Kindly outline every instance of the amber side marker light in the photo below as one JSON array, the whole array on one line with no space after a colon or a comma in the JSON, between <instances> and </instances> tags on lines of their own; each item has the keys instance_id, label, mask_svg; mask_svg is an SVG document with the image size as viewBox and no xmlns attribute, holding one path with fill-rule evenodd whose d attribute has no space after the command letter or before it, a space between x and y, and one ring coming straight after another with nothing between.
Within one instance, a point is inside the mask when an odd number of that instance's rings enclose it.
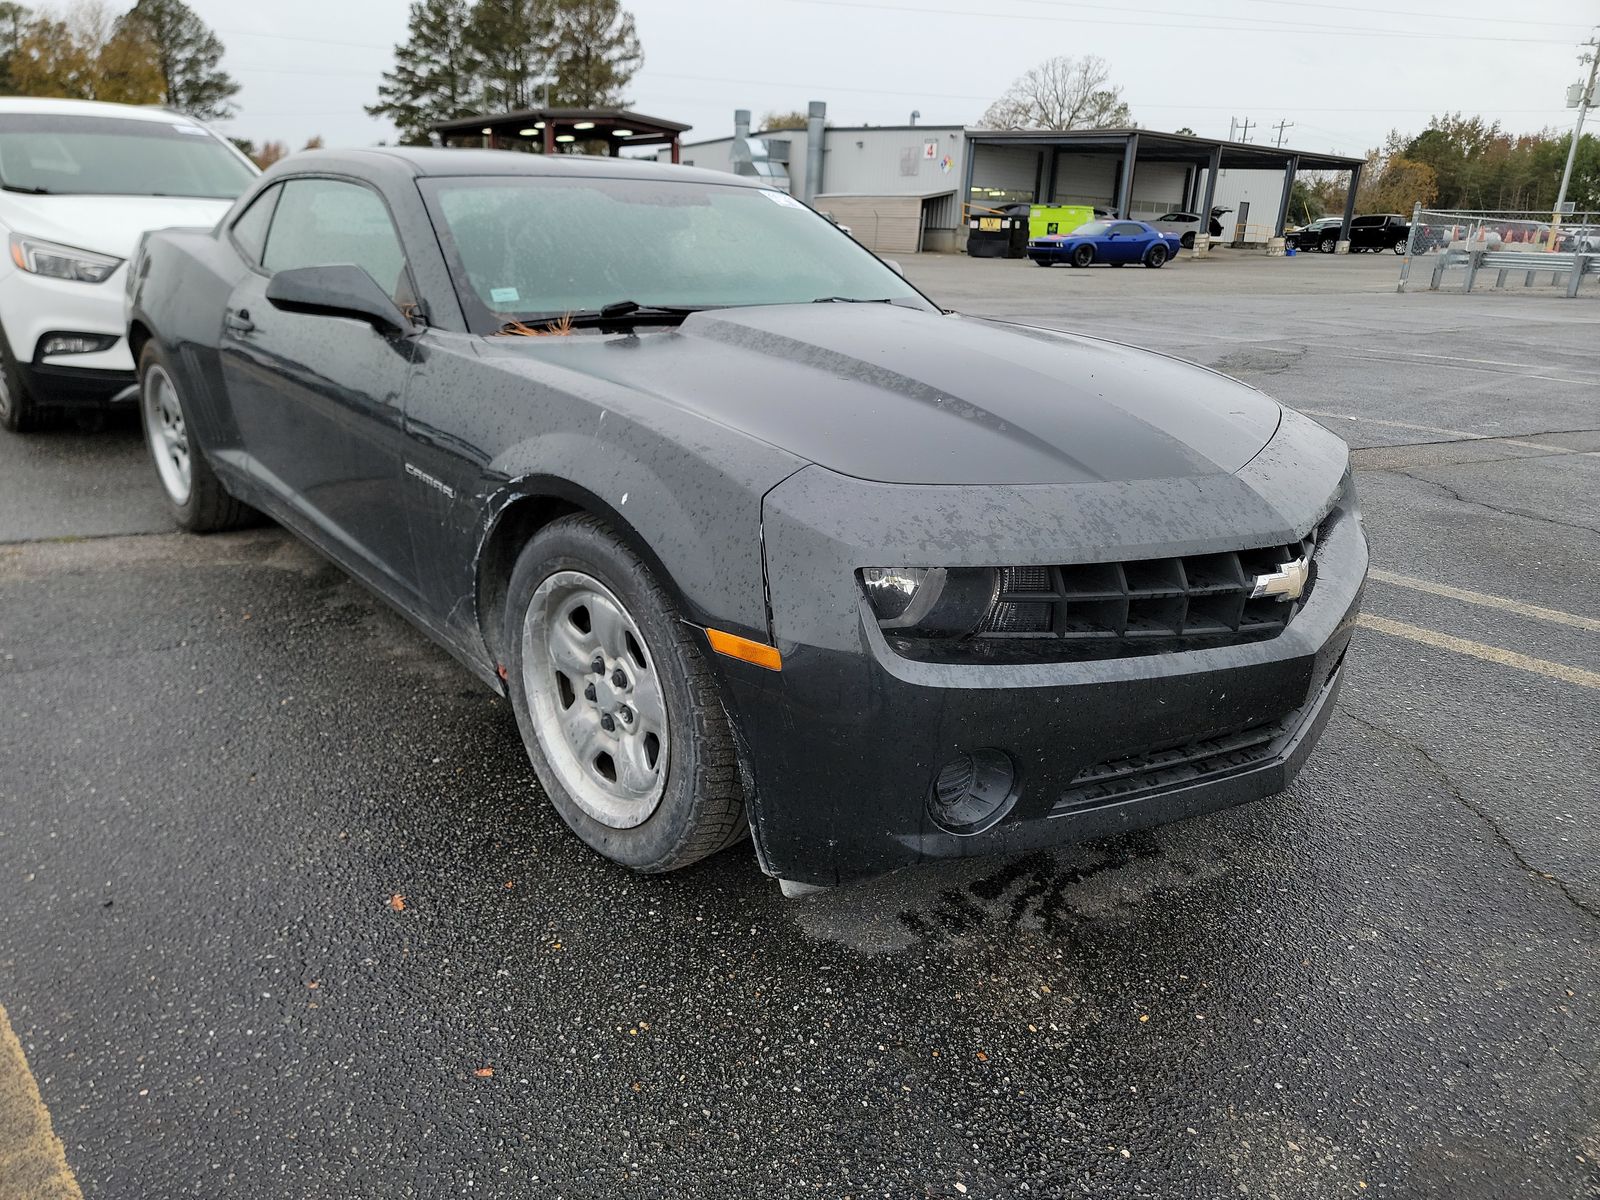
<instances>
[{"instance_id":1,"label":"amber side marker light","mask_svg":"<svg viewBox=\"0 0 1600 1200\"><path fill-rule=\"evenodd\" d=\"M777 648L729 633L709 628L705 631L713 651L725 656L749 662L772 671L782 671L782 656Z\"/></svg>"}]
</instances>

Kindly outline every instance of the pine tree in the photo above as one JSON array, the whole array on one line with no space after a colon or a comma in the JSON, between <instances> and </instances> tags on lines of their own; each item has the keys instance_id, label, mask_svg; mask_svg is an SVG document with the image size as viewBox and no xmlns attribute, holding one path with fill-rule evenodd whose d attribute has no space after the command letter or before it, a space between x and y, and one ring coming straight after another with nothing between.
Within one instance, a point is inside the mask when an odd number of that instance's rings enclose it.
<instances>
[{"instance_id":1,"label":"pine tree","mask_svg":"<svg viewBox=\"0 0 1600 1200\"><path fill-rule=\"evenodd\" d=\"M401 145L427 145L432 124L469 114L477 97L480 58L467 39L472 15L468 0L413 0L410 10L407 42L395 47L395 66L385 73L378 90L379 103L365 108L369 115L389 118L399 130Z\"/></svg>"},{"instance_id":2,"label":"pine tree","mask_svg":"<svg viewBox=\"0 0 1600 1200\"><path fill-rule=\"evenodd\" d=\"M522 110L537 107L542 96L540 84L549 66L552 21L545 13L546 4L532 0L478 0L473 9L468 35L469 42L481 59L479 104L485 112Z\"/></svg>"},{"instance_id":3,"label":"pine tree","mask_svg":"<svg viewBox=\"0 0 1600 1200\"><path fill-rule=\"evenodd\" d=\"M622 105L625 87L643 63L643 56L632 15L622 8L618 0L556 0L553 13L552 48L554 84L553 93L562 105L577 107L608 107Z\"/></svg>"},{"instance_id":4,"label":"pine tree","mask_svg":"<svg viewBox=\"0 0 1600 1200\"><path fill-rule=\"evenodd\" d=\"M232 97L239 91L239 85L218 66L225 50L215 33L181 0L138 0L123 21L140 27L153 45L164 86L164 101L168 106L201 119L225 119L233 115Z\"/></svg>"},{"instance_id":5,"label":"pine tree","mask_svg":"<svg viewBox=\"0 0 1600 1200\"><path fill-rule=\"evenodd\" d=\"M0 0L0 94L19 94L11 79L11 64L33 15L25 6L12 0Z\"/></svg>"}]
</instances>

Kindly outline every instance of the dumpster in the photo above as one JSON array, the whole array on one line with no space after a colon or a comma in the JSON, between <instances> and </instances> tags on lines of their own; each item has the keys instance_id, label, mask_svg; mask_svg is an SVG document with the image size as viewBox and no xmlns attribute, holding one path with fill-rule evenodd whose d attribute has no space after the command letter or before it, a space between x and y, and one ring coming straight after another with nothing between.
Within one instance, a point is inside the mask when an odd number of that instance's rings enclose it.
<instances>
[{"instance_id":1,"label":"dumpster","mask_svg":"<svg viewBox=\"0 0 1600 1200\"><path fill-rule=\"evenodd\" d=\"M1046 236L1071 234L1078 227L1095 219L1094 209L1090 206L1076 205L1035 205L1031 207L1028 232L1029 240L1035 240Z\"/></svg>"},{"instance_id":2,"label":"dumpster","mask_svg":"<svg viewBox=\"0 0 1600 1200\"><path fill-rule=\"evenodd\" d=\"M976 205L969 209L967 252L971 257L1002 258L1020 258L1024 256L1027 244L1030 206L1026 204L1012 204L986 209Z\"/></svg>"}]
</instances>

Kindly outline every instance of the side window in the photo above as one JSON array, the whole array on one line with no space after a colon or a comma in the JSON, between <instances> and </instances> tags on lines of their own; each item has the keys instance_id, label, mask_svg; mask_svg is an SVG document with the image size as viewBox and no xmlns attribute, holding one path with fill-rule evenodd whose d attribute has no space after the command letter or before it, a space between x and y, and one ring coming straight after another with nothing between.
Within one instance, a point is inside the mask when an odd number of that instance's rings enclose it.
<instances>
[{"instance_id":1,"label":"side window","mask_svg":"<svg viewBox=\"0 0 1600 1200\"><path fill-rule=\"evenodd\" d=\"M270 220L281 189L276 185L262 192L235 221L231 228L231 233L241 252L252 263L260 263Z\"/></svg>"},{"instance_id":2,"label":"side window","mask_svg":"<svg viewBox=\"0 0 1600 1200\"><path fill-rule=\"evenodd\" d=\"M1121 236L1142 236L1145 232L1139 225L1127 222L1122 222L1112 226L1111 232Z\"/></svg>"},{"instance_id":3,"label":"side window","mask_svg":"<svg viewBox=\"0 0 1600 1200\"><path fill-rule=\"evenodd\" d=\"M412 301L402 245L384 204L376 193L363 185L338 180L307 178L287 180L281 187L282 194L272 218L261 265L270 272L303 267L351 264L361 267L402 306Z\"/></svg>"}]
</instances>

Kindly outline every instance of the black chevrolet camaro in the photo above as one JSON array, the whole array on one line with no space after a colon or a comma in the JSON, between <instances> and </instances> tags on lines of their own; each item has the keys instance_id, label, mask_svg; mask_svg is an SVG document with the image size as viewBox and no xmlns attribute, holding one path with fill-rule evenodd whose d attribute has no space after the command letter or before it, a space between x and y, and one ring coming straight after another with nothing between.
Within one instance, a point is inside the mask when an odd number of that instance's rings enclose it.
<instances>
[{"instance_id":1,"label":"black chevrolet camaro","mask_svg":"<svg viewBox=\"0 0 1600 1200\"><path fill-rule=\"evenodd\" d=\"M1147 826L1278 792L1297 773L1329 716L1364 584L1368 555L1342 441L1248 386L1169 357L1105 340L946 313L818 214L753 179L652 163L486 151L382 150L299 154L268 171L215 228L148 234L129 271L129 319L152 458L179 524L194 531L220 530L264 511L375 589L509 700L542 790L578 836L605 856L644 872L670 871L751 835L762 868L790 885L833 885L927 859L1010 852Z\"/></svg>"}]
</instances>

